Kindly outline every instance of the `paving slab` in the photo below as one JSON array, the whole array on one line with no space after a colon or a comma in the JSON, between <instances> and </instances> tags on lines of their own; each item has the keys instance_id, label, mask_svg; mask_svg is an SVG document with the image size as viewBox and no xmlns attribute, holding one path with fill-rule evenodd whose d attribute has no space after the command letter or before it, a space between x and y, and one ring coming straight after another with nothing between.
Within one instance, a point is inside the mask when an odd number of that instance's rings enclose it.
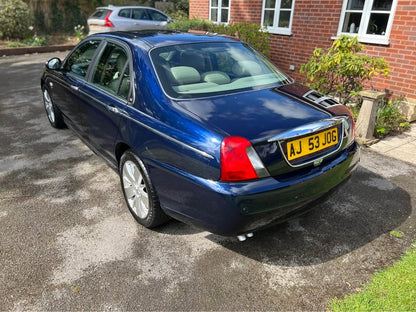
<instances>
[{"instance_id":1,"label":"paving slab","mask_svg":"<svg viewBox=\"0 0 416 312\"><path fill-rule=\"evenodd\" d=\"M385 138L381 140L377 143L370 146L371 150L375 151L387 156L416 165L416 122L410 124L410 129L401 134L397 136L393 136Z\"/></svg>"}]
</instances>

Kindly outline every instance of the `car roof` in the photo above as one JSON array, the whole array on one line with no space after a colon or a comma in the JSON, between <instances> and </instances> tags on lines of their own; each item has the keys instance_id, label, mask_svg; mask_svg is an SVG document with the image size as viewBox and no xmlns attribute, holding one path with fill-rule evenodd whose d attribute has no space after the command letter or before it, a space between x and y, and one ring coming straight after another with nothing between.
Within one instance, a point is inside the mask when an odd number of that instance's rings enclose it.
<instances>
[{"instance_id":1,"label":"car roof","mask_svg":"<svg viewBox=\"0 0 416 312\"><path fill-rule=\"evenodd\" d=\"M128 42L147 51L153 48L173 45L193 43L224 42L240 42L237 38L207 34L197 34L166 30L142 30L144 31L114 32L103 33L91 35L90 37L104 37L118 39Z\"/></svg>"},{"instance_id":2,"label":"car roof","mask_svg":"<svg viewBox=\"0 0 416 312\"><path fill-rule=\"evenodd\" d=\"M96 10L101 9L116 9L133 8L141 8L158 10L152 7L146 6L137 6L133 5L121 6L109 5L105 7L101 6L102 7L97 7Z\"/></svg>"}]
</instances>

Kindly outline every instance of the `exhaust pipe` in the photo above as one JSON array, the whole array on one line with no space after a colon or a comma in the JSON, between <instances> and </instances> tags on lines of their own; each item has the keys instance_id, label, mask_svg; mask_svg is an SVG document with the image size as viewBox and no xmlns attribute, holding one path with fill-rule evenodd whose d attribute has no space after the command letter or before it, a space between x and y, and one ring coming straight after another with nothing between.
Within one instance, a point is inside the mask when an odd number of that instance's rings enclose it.
<instances>
[{"instance_id":1,"label":"exhaust pipe","mask_svg":"<svg viewBox=\"0 0 416 312\"><path fill-rule=\"evenodd\" d=\"M237 237L240 242L242 242L246 240L247 238L251 238L255 235L252 233L246 233L248 234L238 235Z\"/></svg>"}]
</instances>

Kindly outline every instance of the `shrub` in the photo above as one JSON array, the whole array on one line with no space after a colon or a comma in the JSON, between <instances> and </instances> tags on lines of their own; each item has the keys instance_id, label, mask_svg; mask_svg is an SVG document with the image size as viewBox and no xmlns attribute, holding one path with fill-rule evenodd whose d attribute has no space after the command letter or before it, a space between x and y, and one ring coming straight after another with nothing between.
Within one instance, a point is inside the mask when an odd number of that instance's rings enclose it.
<instances>
[{"instance_id":1,"label":"shrub","mask_svg":"<svg viewBox=\"0 0 416 312\"><path fill-rule=\"evenodd\" d=\"M270 34L262 29L259 25L247 22L224 24L215 24L211 21L194 18L190 19L182 19L168 25L168 29L181 31L198 30L214 33L222 34L230 36L237 36L251 45L264 54L268 56L270 45L269 46L270 38Z\"/></svg>"},{"instance_id":2,"label":"shrub","mask_svg":"<svg viewBox=\"0 0 416 312\"><path fill-rule=\"evenodd\" d=\"M21 0L0 0L0 39L7 38L24 38L28 32L28 28L31 24L31 20L30 13L29 9L26 3Z\"/></svg>"},{"instance_id":3,"label":"shrub","mask_svg":"<svg viewBox=\"0 0 416 312\"><path fill-rule=\"evenodd\" d=\"M213 23L211 21L194 18L192 19L181 19L169 24L166 29L181 31L196 30L209 31L213 28Z\"/></svg>"},{"instance_id":4,"label":"shrub","mask_svg":"<svg viewBox=\"0 0 416 312\"><path fill-rule=\"evenodd\" d=\"M346 104L359 94L363 89L364 82L371 81L372 77L382 73L387 76L389 72L389 68L387 63L384 58L375 58L359 53L366 48L358 42L358 38L344 35L333 42L332 46L325 52L320 48L315 48L313 55L307 64L301 65L300 73L305 73L309 81L308 85L324 94L327 94L338 98L342 104Z\"/></svg>"},{"instance_id":5,"label":"shrub","mask_svg":"<svg viewBox=\"0 0 416 312\"><path fill-rule=\"evenodd\" d=\"M381 101L378 103L376 124L375 131L375 136L380 138L388 135L392 135L401 133L410 127L409 123L404 116L402 116L398 108L398 104L401 100L400 98L393 100L385 101Z\"/></svg>"}]
</instances>

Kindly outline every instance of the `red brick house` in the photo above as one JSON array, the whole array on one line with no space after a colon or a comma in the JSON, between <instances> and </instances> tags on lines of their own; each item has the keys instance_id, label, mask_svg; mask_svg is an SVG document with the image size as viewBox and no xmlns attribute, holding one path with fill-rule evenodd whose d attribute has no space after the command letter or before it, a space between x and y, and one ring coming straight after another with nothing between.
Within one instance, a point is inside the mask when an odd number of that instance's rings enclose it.
<instances>
[{"instance_id":1,"label":"red brick house","mask_svg":"<svg viewBox=\"0 0 416 312\"><path fill-rule=\"evenodd\" d=\"M265 26L272 35L271 50L271 59L281 68L299 81L304 81L305 77L299 73L299 65L308 61L315 47L327 48L338 35L345 34L356 35L366 47L366 53L373 56L385 58L390 65L391 71L387 78L377 77L372 86L375 90L392 92L394 96L406 96L409 100L416 99L416 0L262 0L190 0L190 17L196 17L211 20L215 22L235 22L248 21Z\"/></svg>"}]
</instances>

